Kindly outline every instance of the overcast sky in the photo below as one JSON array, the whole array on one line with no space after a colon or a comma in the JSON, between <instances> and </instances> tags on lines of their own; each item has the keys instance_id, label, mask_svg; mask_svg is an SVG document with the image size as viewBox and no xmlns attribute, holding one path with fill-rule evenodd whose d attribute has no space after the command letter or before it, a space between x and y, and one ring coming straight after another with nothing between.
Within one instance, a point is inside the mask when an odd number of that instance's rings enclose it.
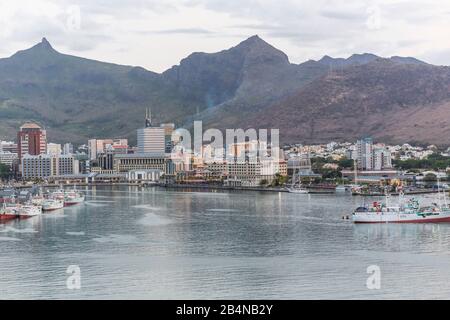
<instances>
[{"instance_id":1,"label":"overcast sky","mask_svg":"<svg viewBox=\"0 0 450 320\"><path fill-rule=\"evenodd\" d=\"M256 34L286 53L294 64L311 59L318 59L326 54L336 57L346 57L354 53L370 52L383 56L413 56L435 64L450 65L450 0L424 0L409 1L389 0L313 0L126 0L57 0L0 0L0 57L6 57L21 49L28 48L46 37L58 51L84 57L122 64L142 66L152 71L161 72L175 64L194 51L215 52L231 47L250 36Z\"/></svg>"}]
</instances>

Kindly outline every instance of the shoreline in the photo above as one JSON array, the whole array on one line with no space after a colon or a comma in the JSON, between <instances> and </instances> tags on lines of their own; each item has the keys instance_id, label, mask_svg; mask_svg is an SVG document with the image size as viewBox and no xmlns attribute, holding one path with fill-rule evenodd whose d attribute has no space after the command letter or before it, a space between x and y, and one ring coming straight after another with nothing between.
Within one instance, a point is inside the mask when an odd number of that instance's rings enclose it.
<instances>
[{"instance_id":1,"label":"shoreline","mask_svg":"<svg viewBox=\"0 0 450 320\"><path fill-rule=\"evenodd\" d=\"M282 188L278 187L254 187L209 185L183 184L148 183L138 183L116 182L110 182L106 183L74 183L58 185L54 184L17 185L9 186L11 185L1 185L0 190L3 189L13 188L21 190L22 189L28 189L37 186L41 188L54 188L74 186L80 187L99 186L134 186L143 188L146 187L158 187L170 190L171 189L195 189L209 191L248 191L261 192L284 193L289 193L289 190L285 187ZM341 192L336 192L336 190L323 188L308 188L308 194L341 194ZM435 194L439 192L436 190L417 190L416 191L404 192L405 195ZM371 197L382 197L386 195L379 193L356 194L358 193L344 192L352 196ZM399 193L395 192L390 194L392 196L399 196Z\"/></svg>"}]
</instances>

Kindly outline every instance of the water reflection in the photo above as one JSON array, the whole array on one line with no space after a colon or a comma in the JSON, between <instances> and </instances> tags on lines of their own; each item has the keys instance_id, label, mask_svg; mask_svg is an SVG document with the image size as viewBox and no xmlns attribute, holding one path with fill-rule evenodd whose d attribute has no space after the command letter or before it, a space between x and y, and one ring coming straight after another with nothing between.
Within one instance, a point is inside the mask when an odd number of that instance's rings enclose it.
<instances>
[{"instance_id":1,"label":"water reflection","mask_svg":"<svg viewBox=\"0 0 450 320\"><path fill-rule=\"evenodd\" d=\"M88 198L85 204L35 218L0 225L0 286L3 298L173 298L188 299L233 298L264 299L329 298L351 299L370 298L447 298L450 290L447 280L450 275L449 247L450 243L450 226L446 224L402 224L356 225L341 218L362 202L361 198L342 195L299 195L284 193L169 191L164 189L115 186L84 188ZM368 290L365 286L367 265L378 264L383 272L383 288L376 292ZM70 292L65 287L67 265L80 265L83 278L82 291Z\"/></svg>"}]
</instances>

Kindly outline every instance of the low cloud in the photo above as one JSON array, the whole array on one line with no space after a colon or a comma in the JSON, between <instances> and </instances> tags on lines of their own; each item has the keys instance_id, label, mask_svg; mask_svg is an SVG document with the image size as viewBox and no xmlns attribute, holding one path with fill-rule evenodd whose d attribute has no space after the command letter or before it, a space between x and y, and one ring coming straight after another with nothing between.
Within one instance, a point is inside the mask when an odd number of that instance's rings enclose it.
<instances>
[{"instance_id":1,"label":"low cloud","mask_svg":"<svg viewBox=\"0 0 450 320\"><path fill-rule=\"evenodd\" d=\"M444 56L450 49L448 40L450 2L415 0L410 1L396 0L307 0L303 1L289 0L280 1L270 0L131 0L127 1L117 0L19 0L15 2L0 0L0 38L2 42L1 55L7 55L31 46L45 36L60 50L101 60L134 65L141 65L151 70L162 71L176 63L193 51L214 52L233 46L247 36L257 34L290 56L291 60L298 63L310 59L317 59L326 54L337 56L348 56L356 52L373 52L384 56L407 55L427 60L431 63L450 64L450 56Z\"/></svg>"}]
</instances>

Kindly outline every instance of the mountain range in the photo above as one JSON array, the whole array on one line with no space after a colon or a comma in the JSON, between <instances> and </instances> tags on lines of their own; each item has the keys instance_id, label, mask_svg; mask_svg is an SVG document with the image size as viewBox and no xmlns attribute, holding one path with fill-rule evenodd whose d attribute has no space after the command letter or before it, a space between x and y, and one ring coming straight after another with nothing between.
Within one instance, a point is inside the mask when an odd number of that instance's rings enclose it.
<instances>
[{"instance_id":1,"label":"mountain range","mask_svg":"<svg viewBox=\"0 0 450 320\"><path fill-rule=\"evenodd\" d=\"M88 138L125 137L134 142L137 128L143 126L143 117L146 108L151 108L156 122L174 122L178 126L189 128L193 120L202 120L205 128L279 128L282 143L318 143L333 140L352 140L365 136L389 142L450 144L450 67L432 65L411 57L382 58L372 54L355 54L346 59L326 56L317 61L310 60L300 64L291 64L286 54L270 45L258 36L253 36L232 48L215 53L193 53L163 73L155 73L140 67L124 66L62 54L55 50L45 38L30 49L20 51L8 58L0 59L0 139L13 139L20 124L27 120L34 120L46 126L51 141L85 143Z\"/></svg>"}]
</instances>

